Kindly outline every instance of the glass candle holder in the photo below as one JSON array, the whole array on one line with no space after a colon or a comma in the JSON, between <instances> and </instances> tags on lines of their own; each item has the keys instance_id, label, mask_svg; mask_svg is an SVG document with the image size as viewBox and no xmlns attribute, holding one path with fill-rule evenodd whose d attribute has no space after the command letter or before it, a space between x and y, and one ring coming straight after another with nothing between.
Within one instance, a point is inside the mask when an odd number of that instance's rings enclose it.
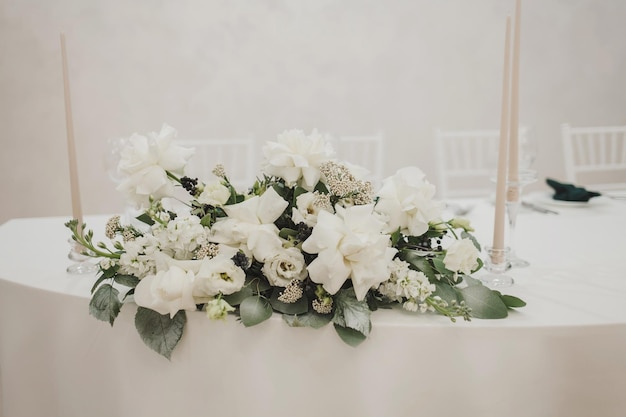
<instances>
[{"instance_id":1,"label":"glass candle holder","mask_svg":"<svg viewBox=\"0 0 626 417\"><path fill-rule=\"evenodd\" d=\"M511 267L509 255L510 255L510 248L506 247L502 249L497 249L489 246L485 248L487 255L485 262L485 268L489 273L479 278L486 285L490 287L505 287L513 285L514 279L508 275L505 274Z\"/></svg>"},{"instance_id":2,"label":"glass candle holder","mask_svg":"<svg viewBox=\"0 0 626 417\"><path fill-rule=\"evenodd\" d=\"M70 238L68 241L70 245L70 251L68 254L68 258L74 262L73 264L67 267L66 271L71 274L81 274L94 273L97 269L97 265L91 262L91 257L84 254L85 248L77 242Z\"/></svg>"}]
</instances>

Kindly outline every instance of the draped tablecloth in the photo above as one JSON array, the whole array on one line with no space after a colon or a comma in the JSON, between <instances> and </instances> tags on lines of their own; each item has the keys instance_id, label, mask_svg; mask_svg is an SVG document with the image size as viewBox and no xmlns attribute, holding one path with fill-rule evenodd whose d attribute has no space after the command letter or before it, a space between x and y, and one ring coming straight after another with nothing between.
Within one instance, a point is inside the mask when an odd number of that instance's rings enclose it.
<instances>
[{"instance_id":1,"label":"draped tablecloth","mask_svg":"<svg viewBox=\"0 0 626 417\"><path fill-rule=\"evenodd\" d=\"M198 416L401 416L405 415L526 416L624 416L626 412L626 272L626 202L600 197L585 206L557 207L558 216L525 211L518 218L516 246L518 254L531 262L531 267L511 270L515 285L502 291L522 298L529 304L503 320L451 321L445 317L394 310L375 311L372 316L373 329L369 338L356 349L343 344L330 325L319 330L288 327L278 315L255 327L246 328L231 316L226 322L209 320L203 312L190 312L182 340L169 361L145 347L134 328L135 304L125 304L113 327L88 315L89 292L95 277L66 274L69 230L64 227L65 217L14 219L0 226L0 417ZM469 215L483 244L491 244L493 206L485 201L473 201L476 205ZM104 224L106 217L86 217L88 228Z\"/></svg>"}]
</instances>

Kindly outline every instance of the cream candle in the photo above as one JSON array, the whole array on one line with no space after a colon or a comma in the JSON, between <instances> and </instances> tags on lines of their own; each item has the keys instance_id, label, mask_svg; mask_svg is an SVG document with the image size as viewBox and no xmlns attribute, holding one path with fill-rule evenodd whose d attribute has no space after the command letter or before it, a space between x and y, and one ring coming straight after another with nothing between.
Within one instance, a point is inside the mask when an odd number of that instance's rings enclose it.
<instances>
[{"instance_id":1,"label":"cream candle","mask_svg":"<svg viewBox=\"0 0 626 417\"><path fill-rule=\"evenodd\" d=\"M71 104L68 70L66 46L64 33L60 33L60 37L62 61L65 109L66 123L68 156L69 162L70 184L71 192L72 214L73 218L78 220L79 224L78 229L82 230L83 217L81 204L76 155Z\"/></svg>"},{"instance_id":2,"label":"cream candle","mask_svg":"<svg viewBox=\"0 0 626 417\"><path fill-rule=\"evenodd\" d=\"M511 19L507 15L505 33L504 61L503 72L501 116L497 169L496 196L494 223L493 249L498 250L504 249L504 232L505 226L507 171L509 120L509 102L510 74L510 33Z\"/></svg>"},{"instance_id":3,"label":"cream candle","mask_svg":"<svg viewBox=\"0 0 626 417\"><path fill-rule=\"evenodd\" d=\"M515 7L515 24L514 28L511 77L511 92L510 119L509 142L508 175L508 180L511 185L507 191L507 200L511 202L518 201L519 197L519 188L516 184L519 180L519 142L518 138L519 132L519 72L520 40L521 0L516 0Z\"/></svg>"}]
</instances>

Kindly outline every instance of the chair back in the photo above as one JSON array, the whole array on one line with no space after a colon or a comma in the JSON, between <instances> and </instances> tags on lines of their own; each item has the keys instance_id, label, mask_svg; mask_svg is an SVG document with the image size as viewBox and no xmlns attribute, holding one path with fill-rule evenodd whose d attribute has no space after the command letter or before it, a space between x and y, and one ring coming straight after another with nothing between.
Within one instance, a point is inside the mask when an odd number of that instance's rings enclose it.
<instances>
[{"instance_id":1,"label":"chair back","mask_svg":"<svg viewBox=\"0 0 626 417\"><path fill-rule=\"evenodd\" d=\"M381 185L384 173L384 161L385 157L384 134L380 132L374 135L358 136L343 136L338 138L334 144L335 149L338 159L365 168L368 172L364 179L372 182L375 190Z\"/></svg>"},{"instance_id":2,"label":"chair back","mask_svg":"<svg viewBox=\"0 0 626 417\"><path fill-rule=\"evenodd\" d=\"M448 130L436 129L435 134L438 175L437 191L440 198L474 197L487 196L496 189L492 178L496 173L500 131L496 129L486 130ZM528 128L521 127L518 134L520 144L529 142L528 137ZM530 165L532 161L520 163Z\"/></svg>"},{"instance_id":3,"label":"chair back","mask_svg":"<svg viewBox=\"0 0 626 417\"><path fill-rule=\"evenodd\" d=\"M191 147L195 148L195 154L190 160L186 168L186 176L196 177L205 182L211 182L217 178L212 172L217 164L222 164L230 181L237 190L244 191L253 185L257 172L254 137L244 138L223 138L201 139L182 139L178 141L180 145Z\"/></svg>"},{"instance_id":4,"label":"chair back","mask_svg":"<svg viewBox=\"0 0 626 417\"><path fill-rule=\"evenodd\" d=\"M594 187L598 189L626 189L626 126L573 127L566 123L561 125L561 132L564 160L566 179L571 183Z\"/></svg>"}]
</instances>

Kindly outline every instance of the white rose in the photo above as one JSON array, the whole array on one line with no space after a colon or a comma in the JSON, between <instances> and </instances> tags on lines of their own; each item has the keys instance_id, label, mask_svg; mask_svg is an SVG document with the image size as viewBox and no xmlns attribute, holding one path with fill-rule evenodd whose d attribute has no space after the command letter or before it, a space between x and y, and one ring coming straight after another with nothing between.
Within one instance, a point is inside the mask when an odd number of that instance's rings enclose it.
<instances>
[{"instance_id":1,"label":"white rose","mask_svg":"<svg viewBox=\"0 0 626 417\"><path fill-rule=\"evenodd\" d=\"M319 169L322 164L330 160L334 153L328 138L315 130L308 136L301 130L289 130L279 135L276 142L269 141L264 146L262 150L265 157L264 170L267 174L276 176L284 179L289 187L297 184L311 192L319 181L321 174Z\"/></svg>"},{"instance_id":2,"label":"white rose","mask_svg":"<svg viewBox=\"0 0 626 417\"><path fill-rule=\"evenodd\" d=\"M206 301L216 295L221 294L227 295L240 291L245 282L245 272L234 263L232 259L225 256L219 255L213 258L207 258L203 259L193 285L193 295L197 303Z\"/></svg>"},{"instance_id":3,"label":"white rose","mask_svg":"<svg viewBox=\"0 0 626 417\"><path fill-rule=\"evenodd\" d=\"M177 132L169 126L164 125L159 133L153 132L146 137L135 133L128 139L127 144L120 152L120 161L118 165L118 170L124 177L117 189L127 194L130 200L143 206L148 205L150 196L156 199L173 196L175 188L167 176L167 171L182 175L186 163L193 154L194 150L190 148L184 148L173 143Z\"/></svg>"},{"instance_id":4,"label":"white rose","mask_svg":"<svg viewBox=\"0 0 626 417\"><path fill-rule=\"evenodd\" d=\"M308 253L319 255L308 267L309 275L312 281L323 285L324 289L331 294L335 294L342 286L347 279L351 279L357 299L362 301L370 288L378 285L389 278L388 264L394 256L397 251L390 247L390 236L382 233L384 224L373 212L373 205L362 205L346 208L338 207L336 215L323 211L319 213L317 225L313 229L311 236L302 244L302 249Z\"/></svg>"},{"instance_id":5,"label":"white rose","mask_svg":"<svg viewBox=\"0 0 626 417\"><path fill-rule=\"evenodd\" d=\"M203 191L197 198L199 203L215 206L223 206L227 202L230 197L230 190L225 186L219 182L211 182L213 183L206 184Z\"/></svg>"},{"instance_id":6,"label":"white rose","mask_svg":"<svg viewBox=\"0 0 626 417\"><path fill-rule=\"evenodd\" d=\"M304 257L300 250L294 247L290 247L276 252L273 256L266 258L263 266L262 271L272 286L286 287L292 279L303 280L306 276L307 272Z\"/></svg>"},{"instance_id":7,"label":"white rose","mask_svg":"<svg viewBox=\"0 0 626 417\"><path fill-rule=\"evenodd\" d=\"M380 213L385 215L388 219L385 231L391 233L400 228L402 233L412 236L419 236L425 233L429 227L429 222L440 218L444 207L442 202L434 200L435 187L426 180L423 172L418 167L407 167L398 170L396 174L385 179L379 193L375 209Z\"/></svg>"},{"instance_id":8,"label":"white rose","mask_svg":"<svg viewBox=\"0 0 626 417\"><path fill-rule=\"evenodd\" d=\"M169 314L171 318L180 310L187 310L191 311L196 309L196 305L192 295L194 276L193 272L184 270L176 266L172 266L167 270L158 272L154 275L147 276L141 280L135 288L134 299L137 305L151 309L161 314Z\"/></svg>"},{"instance_id":9,"label":"white rose","mask_svg":"<svg viewBox=\"0 0 626 417\"><path fill-rule=\"evenodd\" d=\"M478 267L478 261L479 253L473 242L469 239L465 238L454 242L449 247L443 260L445 266L448 270L465 274L469 274Z\"/></svg>"}]
</instances>

